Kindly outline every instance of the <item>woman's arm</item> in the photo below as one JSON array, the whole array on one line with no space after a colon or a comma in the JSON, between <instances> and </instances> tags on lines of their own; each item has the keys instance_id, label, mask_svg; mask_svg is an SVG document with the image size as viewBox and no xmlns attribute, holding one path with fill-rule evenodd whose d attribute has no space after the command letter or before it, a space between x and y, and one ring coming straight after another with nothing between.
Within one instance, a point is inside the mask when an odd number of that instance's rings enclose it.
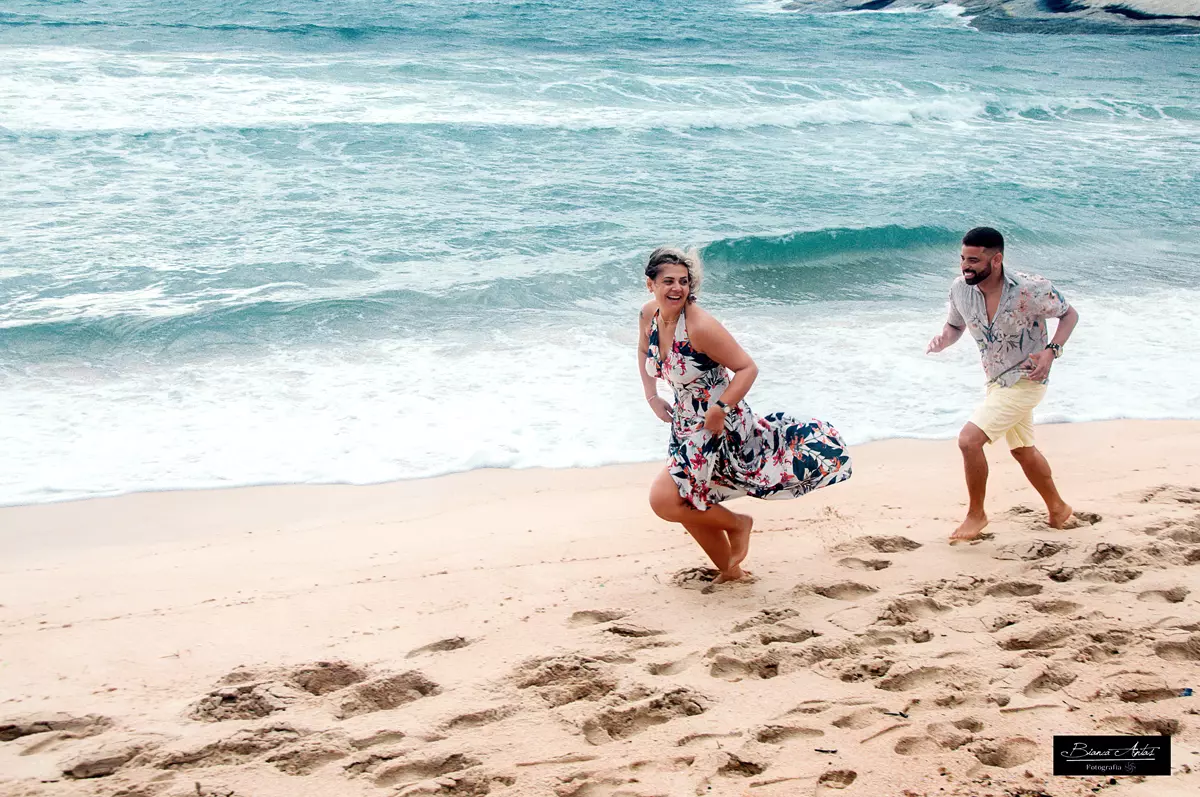
<instances>
[{"instance_id":1,"label":"woman's arm","mask_svg":"<svg viewBox=\"0 0 1200 797\"><path fill-rule=\"evenodd\" d=\"M672 422L672 412L670 406L665 400L658 396L657 389L657 379L647 370L650 320L654 310L654 302L649 302L639 312L639 336L637 360L639 374L643 387L643 392L648 403L655 415L665 422Z\"/></svg>"},{"instance_id":2,"label":"woman's arm","mask_svg":"<svg viewBox=\"0 0 1200 797\"><path fill-rule=\"evenodd\" d=\"M735 374L719 400L731 407L744 399L758 375L757 365L723 326L707 312L693 307L688 310L688 335L694 347ZM713 403L706 415L704 427L714 434L723 430L725 412Z\"/></svg>"}]
</instances>

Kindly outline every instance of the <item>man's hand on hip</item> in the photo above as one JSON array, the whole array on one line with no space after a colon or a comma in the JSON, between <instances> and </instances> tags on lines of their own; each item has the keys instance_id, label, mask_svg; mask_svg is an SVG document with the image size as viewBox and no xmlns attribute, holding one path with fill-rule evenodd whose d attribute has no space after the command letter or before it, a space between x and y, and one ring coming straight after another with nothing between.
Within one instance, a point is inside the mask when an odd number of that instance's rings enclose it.
<instances>
[{"instance_id":1,"label":"man's hand on hip","mask_svg":"<svg viewBox=\"0 0 1200 797\"><path fill-rule=\"evenodd\" d=\"M1029 360L1030 366L1026 375L1029 380L1039 382L1043 381L1048 377L1050 370L1055 358L1053 351L1047 349L1030 355Z\"/></svg>"}]
</instances>

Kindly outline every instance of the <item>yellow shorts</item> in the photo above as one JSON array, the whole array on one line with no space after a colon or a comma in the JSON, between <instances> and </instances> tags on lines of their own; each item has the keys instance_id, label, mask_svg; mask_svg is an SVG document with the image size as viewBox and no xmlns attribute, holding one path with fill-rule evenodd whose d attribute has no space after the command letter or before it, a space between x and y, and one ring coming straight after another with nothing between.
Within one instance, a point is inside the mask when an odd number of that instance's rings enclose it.
<instances>
[{"instance_id":1,"label":"yellow shorts","mask_svg":"<svg viewBox=\"0 0 1200 797\"><path fill-rule=\"evenodd\" d=\"M986 434L990 442L994 442L1003 435L1010 449L1026 447L1034 445L1033 409L1042 401L1047 389L1047 385L1022 379L1009 388L993 383L988 385L985 399L976 409L969 420Z\"/></svg>"}]
</instances>

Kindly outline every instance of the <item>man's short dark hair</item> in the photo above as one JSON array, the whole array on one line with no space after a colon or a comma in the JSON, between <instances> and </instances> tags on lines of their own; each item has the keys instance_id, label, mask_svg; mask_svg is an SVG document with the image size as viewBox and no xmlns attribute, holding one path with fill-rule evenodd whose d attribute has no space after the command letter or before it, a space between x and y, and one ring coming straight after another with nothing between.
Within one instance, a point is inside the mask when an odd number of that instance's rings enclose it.
<instances>
[{"instance_id":1,"label":"man's short dark hair","mask_svg":"<svg viewBox=\"0 0 1200 797\"><path fill-rule=\"evenodd\" d=\"M967 231L962 240L962 246L977 246L986 249L992 249L1004 252L1004 240L1002 234L994 228L986 227L977 227Z\"/></svg>"}]
</instances>

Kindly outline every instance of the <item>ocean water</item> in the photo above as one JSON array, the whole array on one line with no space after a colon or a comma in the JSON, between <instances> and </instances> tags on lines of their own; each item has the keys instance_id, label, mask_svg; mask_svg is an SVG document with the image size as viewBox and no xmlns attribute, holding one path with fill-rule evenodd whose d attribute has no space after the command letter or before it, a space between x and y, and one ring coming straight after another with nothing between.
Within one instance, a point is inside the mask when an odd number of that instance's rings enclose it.
<instances>
[{"instance_id":1,"label":"ocean water","mask_svg":"<svg viewBox=\"0 0 1200 797\"><path fill-rule=\"evenodd\" d=\"M1055 36L978 32L954 5L923 13L794 14L768 0L514 2L480 0L183 2L179 0L6 1L0 15L0 504L147 490L289 482L380 482L482 467L585 466L663 458L667 431L645 407L635 367L636 309L647 297L639 269L648 251L663 243L700 246L708 263L703 299L761 365L751 406L832 420L853 444L888 437L953 437L983 389L978 357L969 340L935 358L923 349L941 325L962 231L986 223L1006 231L1010 266L1052 277L1083 316L1038 416L1044 422L1123 418L1200 418L1200 36Z\"/></svg>"}]
</instances>

